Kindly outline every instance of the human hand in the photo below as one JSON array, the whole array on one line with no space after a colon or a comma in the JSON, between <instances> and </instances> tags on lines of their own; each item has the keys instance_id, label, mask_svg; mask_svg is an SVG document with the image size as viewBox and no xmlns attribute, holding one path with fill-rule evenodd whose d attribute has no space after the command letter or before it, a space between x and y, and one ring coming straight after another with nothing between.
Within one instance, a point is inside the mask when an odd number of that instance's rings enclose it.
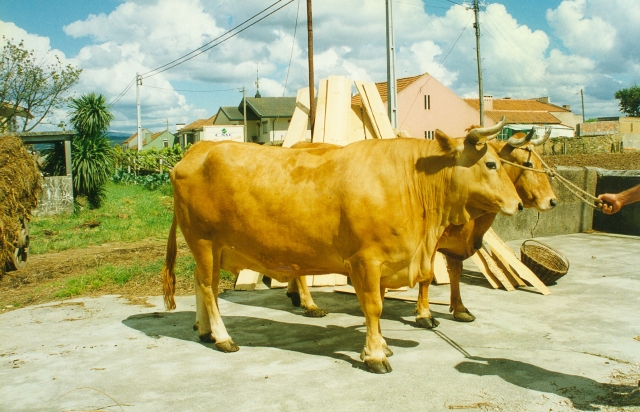
<instances>
[{"instance_id":1,"label":"human hand","mask_svg":"<svg viewBox=\"0 0 640 412\"><path fill-rule=\"evenodd\" d=\"M610 215L616 213L620 210L622 206L622 202L618 198L616 194L605 193L598 196L598 200L600 200L600 208L603 213Z\"/></svg>"}]
</instances>

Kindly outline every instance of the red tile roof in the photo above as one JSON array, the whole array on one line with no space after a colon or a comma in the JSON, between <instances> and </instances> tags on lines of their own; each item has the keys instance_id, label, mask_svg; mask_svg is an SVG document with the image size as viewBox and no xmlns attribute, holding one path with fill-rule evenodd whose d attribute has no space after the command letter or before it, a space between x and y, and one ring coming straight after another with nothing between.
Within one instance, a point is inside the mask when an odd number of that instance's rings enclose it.
<instances>
[{"instance_id":1,"label":"red tile roof","mask_svg":"<svg viewBox=\"0 0 640 412\"><path fill-rule=\"evenodd\" d=\"M419 75L405 78L397 79L396 82L396 89L397 93L399 93L413 83L426 74L427 73ZM374 83L381 97L383 102L387 102L387 95L388 91L387 82ZM360 94L356 94L356 95L352 97L351 104L354 105L361 105L361 98Z\"/></svg>"},{"instance_id":2,"label":"red tile roof","mask_svg":"<svg viewBox=\"0 0 640 412\"><path fill-rule=\"evenodd\" d=\"M199 119L191 123L180 129L180 132L187 131L191 131L199 129L206 125L213 125L216 117L216 115L213 115L213 116L207 119Z\"/></svg>"},{"instance_id":3,"label":"red tile roof","mask_svg":"<svg viewBox=\"0 0 640 412\"><path fill-rule=\"evenodd\" d=\"M498 123L504 115L507 124L561 124L561 121L549 112L571 112L568 109L558 106L546 103L533 99L493 99L491 110L485 110L485 115ZM472 99L467 98L462 99L475 109L479 111L479 106L478 99Z\"/></svg>"}]
</instances>

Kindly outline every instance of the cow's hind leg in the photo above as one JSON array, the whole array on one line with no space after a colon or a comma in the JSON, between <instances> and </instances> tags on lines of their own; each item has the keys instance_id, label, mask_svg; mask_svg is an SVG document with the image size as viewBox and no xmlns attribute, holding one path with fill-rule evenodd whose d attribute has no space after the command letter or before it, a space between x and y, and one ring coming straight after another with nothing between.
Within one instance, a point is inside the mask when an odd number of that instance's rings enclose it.
<instances>
[{"instance_id":1,"label":"cow's hind leg","mask_svg":"<svg viewBox=\"0 0 640 412\"><path fill-rule=\"evenodd\" d=\"M306 282L306 276L301 276L288 282L288 290L287 295L291 300L293 305L301 307L305 309L304 315L310 317L323 317L327 315L327 311L318 307L313 300Z\"/></svg>"},{"instance_id":2,"label":"cow's hind leg","mask_svg":"<svg viewBox=\"0 0 640 412\"><path fill-rule=\"evenodd\" d=\"M373 264L365 261L356 261L354 262L349 262L350 276L360 304L361 309L365 315L367 330L365 346L361 354L361 358L372 372L377 373L387 373L393 371L387 359L384 348L386 345L382 336L380 326L380 319L383 303L382 303L380 283L380 268Z\"/></svg>"},{"instance_id":3,"label":"cow's hind leg","mask_svg":"<svg viewBox=\"0 0 640 412\"><path fill-rule=\"evenodd\" d=\"M416 321L418 325L427 329L431 329L437 327L439 323L432 315L429 308L428 290L431 282L433 278L433 272L431 272L431 277L425 281L419 282L419 293L416 308Z\"/></svg>"},{"instance_id":4,"label":"cow's hind leg","mask_svg":"<svg viewBox=\"0 0 640 412\"><path fill-rule=\"evenodd\" d=\"M201 340L206 341L213 341L218 349L224 352L234 352L239 349L228 334L221 317L218 304L218 287L220 275L220 250L216 249L214 250L210 241L199 241L196 248L191 247L196 261L195 281L197 313L196 325Z\"/></svg>"},{"instance_id":5,"label":"cow's hind leg","mask_svg":"<svg viewBox=\"0 0 640 412\"><path fill-rule=\"evenodd\" d=\"M460 291L460 279L463 265L463 261L454 259L446 256L450 279L450 306L449 311L453 312L453 316L456 321L465 322L471 322L475 320L475 316L471 314L462 302Z\"/></svg>"}]
</instances>

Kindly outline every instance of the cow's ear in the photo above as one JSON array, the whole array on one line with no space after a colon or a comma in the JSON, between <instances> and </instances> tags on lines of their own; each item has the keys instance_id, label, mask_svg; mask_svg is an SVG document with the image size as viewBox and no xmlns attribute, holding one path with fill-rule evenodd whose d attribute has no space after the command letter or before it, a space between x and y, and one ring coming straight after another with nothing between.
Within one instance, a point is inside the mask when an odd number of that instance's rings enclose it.
<instances>
[{"instance_id":1,"label":"cow's ear","mask_svg":"<svg viewBox=\"0 0 640 412\"><path fill-rule=\"evenodd\" d=\"M441 148L445 153L449 153L460 152L464 150L464 142L460 139L452 138L442 131L436 128L435 133L435 139L439 144Z\"/></svg>"}]
</instances>

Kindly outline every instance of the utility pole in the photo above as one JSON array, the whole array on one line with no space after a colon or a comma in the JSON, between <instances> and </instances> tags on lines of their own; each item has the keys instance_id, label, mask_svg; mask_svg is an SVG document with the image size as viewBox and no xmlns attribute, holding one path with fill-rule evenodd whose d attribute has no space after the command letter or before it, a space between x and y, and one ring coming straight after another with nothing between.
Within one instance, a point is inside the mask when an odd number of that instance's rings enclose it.
<instances>
[{"instance_id":1,"label":"utility pole","mask_svg":"<svg viewBox=\"0 0 640 412\"><path fill-rule=\"evenodd\" d=\"M395 64L395 48L393 24L392 5L392 0L386 0L386 13L387 61L387 92L388 114L392 128L396 129L398 128L397 105L397 98Z\"/></svg>"},{"instance_id":2,"label":"utility pole","mask_svg":"<svg viewBox=\"0 0 640 412\"><path fill-rule=\"evenodd\" d=\"M583 124L585 121L585 115L584 104L583 89L581 89L580 92L582 108L582 114Z\"/></svg>"},{"instance_id":3,"label":"utility pole","mask_svg":"<svg viewBox=\"0 0 640 412\"><path fill-rule=\"evenodd\" d=\"M244 135L244 142L247 142L247 126L246 107L246 89L243 85L242 91L243 95L243 115Z\"/></svg>"},{"instance_id":4,"label":"utility pole","mask_svg":"<svg viewBox=\"0 0 640 412\"><path fill-rule=\"evenodd\" d=\"M476 46L477 62L478 76L479 98L480 121L480 125L484 127L484 98L483 85L481 63L480 40L480 30L479 13L479 9L478 0L474 0L473 9L475 17L475 21L474 25L476 38Z\"/></svg>"},{"instance_id":5,"label":"utility pole","mask_svg":"<svg viewBox=\"0 0 640 412\"><path fill-rule=\"evenodd\" d=\"M312 0L307 0L307 17L308 39L308 50L309 72L309 94L310 98L309 117L311 133L311 141L313 142L314 127L315 119L315 98L314 77L313 54L313 42L312 19Z\"/></svg>"},{"instance_id":6,"label":"utility pole","mask_svg":"<svg viewBox=\"0 0 640 412\"><path fill-rule=\"evenodd\" d=\"M142 79L138 72L136 74L136 97L137 119L137 143L138 151L141 151L143 146L142 141L141 115L140 104L140 87L142 83Z\"/></svg>"}]
</instances>

